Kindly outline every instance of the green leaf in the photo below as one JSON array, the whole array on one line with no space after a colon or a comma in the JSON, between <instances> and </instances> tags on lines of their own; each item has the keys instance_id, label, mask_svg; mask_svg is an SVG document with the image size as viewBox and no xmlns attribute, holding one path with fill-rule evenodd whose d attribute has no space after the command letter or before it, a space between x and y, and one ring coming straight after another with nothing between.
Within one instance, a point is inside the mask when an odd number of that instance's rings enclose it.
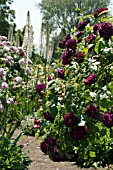
<instances>
[{"instance_id":1,"label":"green leaf","mask_svg":"<svg viewBox=\"0 0 113 170\"><path fill-rule=\"evenodd\" d=\"M49 109L50 112L52 117L55 117L57 115L58 111L57 107L55 106L50 106Z\"/></svg>"},{"instance_id":2,"label":"green leaf","mask_svg":"<svg viewBox=\"0 0 113 170\"><path fill-rule=\"evenodd\" d=\"M97 41L97 42L94 49L97 55L98 54L101 52L101 41Z\"/></svg>"},{"instance_id":3,"label":"green leaf","mask_svg":"<svg viewBox=\"0 0 113 170\"><path fill-rule=\"evenodd\" d=\"M96 153L94 151L90 151L89 154L90 157L96 157Z\"/></svg>"}]
</instances>

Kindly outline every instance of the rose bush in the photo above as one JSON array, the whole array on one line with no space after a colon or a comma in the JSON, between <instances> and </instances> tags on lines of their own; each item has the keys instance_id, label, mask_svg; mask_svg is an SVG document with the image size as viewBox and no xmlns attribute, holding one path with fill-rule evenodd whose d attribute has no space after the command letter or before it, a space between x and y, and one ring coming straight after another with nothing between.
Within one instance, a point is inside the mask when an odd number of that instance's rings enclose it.
<instances>
[{"instance_id":1,"label":"rose bush","mask_svg":"<svg viewBox=\"0 0 113 170\"><path fill-rule=\"evenodd\" d=\"M43 100L42 105L38 111L37 115L46 120L49 124L46 128L44 138L40 146L42 151L43 152L49 155L52 160L57 161L61 161L68 160L73 161L80 165L85 166L103 166L111 161L113 156L112 140L113 120L113 56L113 20L112 16L108 15L108 8L102 8L97 10L92 14L84 17L80 17L80 22L72 32L64 37L59 43L59 47L62 48L62 52L61 61L55 65L51 67L51 73L48 75L54 77L49 80L46 86L46 94ZM46 142L46 139L49 135L48 142L49 140L49 146ZM55 139L54 146L53 144L51 139Z\"/></svg>"}]
</instances>

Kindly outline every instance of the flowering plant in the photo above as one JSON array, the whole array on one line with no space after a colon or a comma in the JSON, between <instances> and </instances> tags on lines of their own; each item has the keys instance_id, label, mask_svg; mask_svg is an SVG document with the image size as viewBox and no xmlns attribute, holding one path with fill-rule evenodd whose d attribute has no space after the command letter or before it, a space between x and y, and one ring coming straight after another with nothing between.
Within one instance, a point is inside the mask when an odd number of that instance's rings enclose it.
<instances>
[{"instance_id":1,"label":"flowering plant","mask_svg":"<svg viewBox=\"0 0 113 170\"><path fill-rule=\"evenodd\" d=\"M47 84L46 94L41 110L44 119L43 113L46 112L48 113L47 120L48 118L51 124L48 130L44 137L44 141L40 144L41 149L44 153L49 154L50 158L55 161L62 161L67 160L74 161L83 166L95 166L104 165L111 161L112 153L112 145L113 111L112 102L113 104L113 81L112 77L113 73L113 57L112 59L113 51L113 19L110 15L109 17L107 8L102 8L97 10L92 14L84 17L80 17L80 22L72 32L72 33L65 36L59 43L59 47L63 49L63 52L61 58L62 63L59 63L60 69L56 69L57 65L53 68L52 72L54 72L54 79L51 79ZM46 137L49 141L49 144L47 144ZM55 141L53 146L52 140L56 140Z\"/></svg>"}]
</instances>

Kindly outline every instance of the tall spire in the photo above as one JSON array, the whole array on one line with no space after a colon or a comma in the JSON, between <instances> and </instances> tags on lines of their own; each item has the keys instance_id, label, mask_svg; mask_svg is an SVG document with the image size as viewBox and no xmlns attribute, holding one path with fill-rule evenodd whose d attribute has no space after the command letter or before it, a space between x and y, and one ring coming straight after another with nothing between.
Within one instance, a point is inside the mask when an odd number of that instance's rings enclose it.
<instances>
[{"instance_id":1,"label":"tall spire","mask_svg":"<svg viewBox=\"0 0 113 170\"><path fill-rule=\"evenodd\" d=\"M33 27L31 23L30 14L29 10L27 14L27 19L25 27L25 31L24 36L23 43L22 47L26 50L27 56L27 58L31 57L32 53L33 39Z\"/></svg>"}]
</instances>

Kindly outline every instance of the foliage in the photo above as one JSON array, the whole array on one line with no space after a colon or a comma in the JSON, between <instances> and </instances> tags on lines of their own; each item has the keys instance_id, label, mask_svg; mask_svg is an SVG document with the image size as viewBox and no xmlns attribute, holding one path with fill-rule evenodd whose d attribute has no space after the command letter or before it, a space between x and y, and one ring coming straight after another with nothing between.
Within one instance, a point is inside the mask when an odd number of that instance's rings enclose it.
<instances>
[{"instance_id":1,"label":"foliage","mask_svg":"<svg viewBox=\"0 0 113 170\"><path fill-rule=\"evenodd\" d=\"M11 22L13 22L13 21L15 17L15 11L10 9L10 4L14 3L13 2L13 0L1 0L0 3L0 35L8 36L8 32Z\"/></svg>"},{"instance_id":2,"label":"foliage","mask_svg":"<svg viewBox=\"0 0 113 170\"><path fill-rule=\"evenodd\" d=\"M45 127L45 134L42 141L40 146L42 151L47 154L54 161L72 161L82 166L103 166L108 163L109 164L112 159L112 151L113 111L112 103L113 103L112 77L113 71L113 57L112 59L113 51L112 49L113 45L113 20L112 16L108 15L108 11L107 8L102 8L95 11L96 15L93 14L80 17L80 22L70 35L66 35L59 43L59 47L63 49L61 60L54 64L50 66L48 73L49 78L46 87L46 94L44 98L41 98L42 103L42 107L38 111L37 115L39 119L44 119L50 122L49 126Z\"/></svg>"},{"instance_id":3,"label":"foliage","mask_svg":"<svg viewBox=\"0 0 113 170\"><path fill-rule=\"evenodd\" d=\"M30 163L30 161L26 156L21 150L21 147L20 146L16 146L16 140L17 140L16 138L14 142L8 142L10 141L6 138L3 138L5 137L1 135L0 138L0 154L1 152L0 157L0 169L3 170L9 169L16 170L24 170L26 166Z\"/></svg>"},{"instance_id":4,"label":"foliage","mask_svg":"<svg viewBox=\"0 0 113 170\"><path fill-rule=\"evenodd\" d=\"M65 34L70 32L73 27L75 27L78 22L78 20L77 18L81 12L82 15L89 14L96 9L100 7L104 7L109 5L110 1L108 0L107 1L103 0L103 1L101 0L97 1L99 0L82 1L78 0L80 1L70 0L72 1L66 0L67 1L63 0L62 1L58 0L42 0L41 3L38 4L38 8L39 7L43 17L42 16L42 21L46 26L47 21L49 21L49 26L51 31L49 32L57 30L59 27L61 30L61 32L63 32L65 36Z\"/></svg>"}]
</instances>

